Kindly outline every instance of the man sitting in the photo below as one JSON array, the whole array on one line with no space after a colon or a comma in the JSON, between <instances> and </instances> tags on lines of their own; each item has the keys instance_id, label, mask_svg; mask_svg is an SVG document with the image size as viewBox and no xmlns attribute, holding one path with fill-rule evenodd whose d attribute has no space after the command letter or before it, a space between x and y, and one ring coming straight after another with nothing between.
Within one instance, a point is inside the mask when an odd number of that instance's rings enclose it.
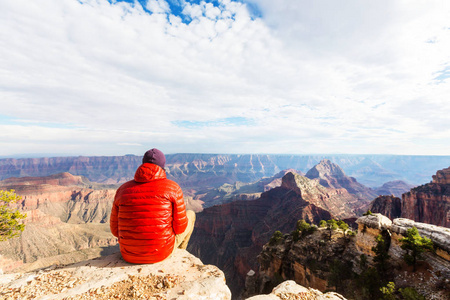
<instances>
[{"instance_id":1,"label":"man sitting","mask_svg":"<svg viewBox=\"0 0 450 300\"><path fill-rule=\"evenodd\" d=\"M112 234L118 238L121 254L125 261L132 263L154 263L162 261L171 255L176 248L186 249L189 240L193 230L195 221L195 213L190 210L186 211L182 190L177 183L166 178L165 168L165 155L159 150L154 148L146 152L143 158L142 164L138 167L133 180L127 182L120 186L116 193L111 213L110 226Z\"/></svg>"}]
</instances>

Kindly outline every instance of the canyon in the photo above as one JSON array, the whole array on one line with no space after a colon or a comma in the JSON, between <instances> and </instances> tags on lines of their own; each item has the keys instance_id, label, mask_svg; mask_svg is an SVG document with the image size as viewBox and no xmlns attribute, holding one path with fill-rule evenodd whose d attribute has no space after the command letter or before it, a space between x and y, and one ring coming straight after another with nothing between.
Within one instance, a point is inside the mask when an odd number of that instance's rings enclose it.
<instances>
[{"instance_id":1,"label":"canyon","mask_svg":"<svg viewBox=\"0 0 450 300\"><path fill-rule=\"evenodd\" d=\"M318 160L307 169L303 167L279 170L279 160L276 165L270 156L241 156L240 166L234 159L239 156L197 155L194 162L180 162L192 156L181 154L172 156L166 169L169 177L181 182L187 205L198 212L196 226L188 250L207 264L214 264L223 270L234 296L243 291L246 276L250 269L258 270L258 256L274 231L291 232L300 218L317 225L320 220L355 218L377 203L378 209L389 213L389 217L395 219L398 213L398 201L391 196L377 197L377 189L366 187L330 159ZM105 162L78 157L82 162L61 159L63 167L53 160L28 159L32 162L20 161L27 167L19 173L23 175L44 170L61 170L70 165L73 172L83 172L93 178L99 178L100 183L95 183L85 176L63 173L41 177L9 177L0 182L0 189L15 189L23 200L16 206L27 213L26 228L21 237L0 243L0 269L6 272L17 271L23 272L54 265L62 265L106 255L118 251L117 241L109 232L109 215L117 183L128 179L132 164L140 165L140 158L136 156L127 156L106 159L111 165L102 178L100 171L107 167ZM448 217L448 200L449 168L436 172L431 183L416 187L404 195L401 204L405 212L418 205L424 208L416 209L419 217L413 220L430 223L434 222L431 217L437 209L442 211L436 215L437 220ZM16 167L9 165L9 170L0 159L0 173L4 175L14 171ZM403 181L387 187L404 186ZM363 165L373 164L364 158ZM335 250L339 253L341 247L338 242ZM368 205L376 197L378 201ZM315 280L319 283L320 275Z\"/></svg>"}]
</instances>

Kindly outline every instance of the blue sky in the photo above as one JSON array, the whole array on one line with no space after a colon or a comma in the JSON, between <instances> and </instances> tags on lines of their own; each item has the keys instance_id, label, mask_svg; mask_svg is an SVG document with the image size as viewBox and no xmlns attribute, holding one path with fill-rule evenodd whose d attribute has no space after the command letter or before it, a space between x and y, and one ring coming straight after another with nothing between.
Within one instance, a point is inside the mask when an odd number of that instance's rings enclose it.
<instances>
[{"instance_id":1,"label":"blue sky","mask_svg":"<svg viewBox=\"0 0 450 300\"><path fill-rule=\"evenodd\" d=\"M282 153L293 154L316 153L450 155L450 1L355 0L345 1L266 0L236 1L227 0L207 1L159 0L120 1L94 0L2 0L0 7L0 156L39 155L106 155L141 154L149 148L156 147L167 153L188 152L217 153Z\"/></svg>"}]
</instances>

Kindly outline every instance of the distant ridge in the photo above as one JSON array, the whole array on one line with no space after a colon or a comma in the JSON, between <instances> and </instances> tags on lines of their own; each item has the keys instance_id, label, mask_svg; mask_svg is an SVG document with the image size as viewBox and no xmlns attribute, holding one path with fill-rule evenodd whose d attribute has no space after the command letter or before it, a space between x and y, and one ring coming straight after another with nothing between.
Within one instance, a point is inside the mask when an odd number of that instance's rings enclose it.
<instances>
[{"instance_id":1,"label":"distant ridge","mask_svg":"<svg viewBox=\"0 0 450 300\"><path fill-rule=\"evenodd\" d=\"M327 159L341 167L347 175L356 178L360 183L370 187L378 187L389 181L402 180L409 184L418 185L428 182L430 177L437 170L450 166L450 156L413 156L391 155L292 155L238 154L194 154L182 153L167 155L166 169L169 177L176 180L184 187L196 187L200 185L214 187L218 187L225 183L244 182L253 182L265 177L270 177L285 169L295 169L305 173L322 160ZM141 162L142 156L126 155L124 156L88 156L66 157L36 158L10 158L0 159L0 180L12 177L37 176L45 176L65 172L84 176L92 181L109 184L116 184L129 180L134 176L134 172Z\"/></svg>"}]
</instances>

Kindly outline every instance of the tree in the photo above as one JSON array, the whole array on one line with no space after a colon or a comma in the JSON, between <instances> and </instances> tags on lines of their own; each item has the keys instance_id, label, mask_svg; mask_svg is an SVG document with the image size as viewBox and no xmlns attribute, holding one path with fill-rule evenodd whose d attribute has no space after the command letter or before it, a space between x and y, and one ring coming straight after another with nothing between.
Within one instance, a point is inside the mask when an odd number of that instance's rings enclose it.
<instances>
[{"instance_id":1,"label":"tree","mask_svg":"<svg viewBox=\"0 0 450 300\"><path fill-rule=\"evenodd\" d=\"M337 224L339 228L339 229L343 230L344 234L344 238L346 236L346 232L349 228L349 225L343 221L341 220L340 219L337 223Z\"/></svg>"},{"instance_id":2,"label":"tree","mask_svg":"<svg viewBox=\"0 0 450 300\"><path fill-rule=\"evenodd\" d=\"M331 241L332 231L338 229L338 225L336 221L337 220L331 219L326 222L327 224L327 228L329 231L329 238Z\"/></svg>"},{"instance_id":3,"label":"tree","mask_svg":"<svg viewBox=\"0 0 450 300\"><path fill-rule=\"evenodd\" d=\"M367 212L362 215L365 216L372 215L374 214L370 211L372 210L367 210Z\"/></svg>"},{"instance_id":4,"label":"tree","mask_svg":"<svg viewBox=\"0 0 450 300\"><path fill-rule=\"evenodd\" d=\"M387 247L389 246L383 238L381 234L376 237L377 246L372 247L372 251L376 254L374 258L375 265L378 272L385 278L386 276L388 265L388 261L390 257L388 253L389 248Z\"/></svg>"},{"instance_id":5,"label":"tree","mask_svg":"<svg viewBox=\"0 0 450 300\"><path fill-rule=\"evenodd\" d=\"M275 231L269 242L269 245L273 245L271 246L278 244L278 242L282 240L283 239L283 235L280 231L276 230L278 231Z\"/></svg>"},{"instance_id":6,"label":"tree","mask_svg":"<svg viewBox=\"0 0 450 300\"><path fill-rule=\"evenodd\" d=\"M413 228L408 229L406 233L406 237L399 239L399 241L401 244L401 248L406 251L405 256L404 254L404 259L406 263L413 266L413 273L416 269L417 260L421 258L421 253L428 251L433 249L433 242L429 239L425 237L421 237L416 227L411 227Z\"/></svg>"},{"instance_id":7,"label":"tree","mask_svg":"<svg viewBox=\"0 0 450 300\"><path fill-rule=\"evenodd\" d=\"M321 220L319 223L319 227L325 228L327 226L327 222L325 220Z\"/></svg>"},{"instance_id":8,"label":"tree","mask_svg":"<svg viewBox=\"0 0 450 300\"><path fill-rule=\"evenodd\" d=\"M388 300L395 300L396 298L394 294L395 292L395 283L393 282L389 282L385 287L381 287L380 290L381 291L383 295L383 299Z\"/></svg>"},{"instance_id":9,"label":"tree","mask_svg":"<svg viewBox=\"0 0 450 300\"><path fill-rule=\"evenodd\" d=\"M26 214L22 214L18 209L11 208L11 205L22 199L14 193L14 190L7 191L3 190L0 190L0 241L4 241L8 239L13 238L21 234L24 229L25 225L20 222L26 218Z\"/></svg>"}]
</instances>

